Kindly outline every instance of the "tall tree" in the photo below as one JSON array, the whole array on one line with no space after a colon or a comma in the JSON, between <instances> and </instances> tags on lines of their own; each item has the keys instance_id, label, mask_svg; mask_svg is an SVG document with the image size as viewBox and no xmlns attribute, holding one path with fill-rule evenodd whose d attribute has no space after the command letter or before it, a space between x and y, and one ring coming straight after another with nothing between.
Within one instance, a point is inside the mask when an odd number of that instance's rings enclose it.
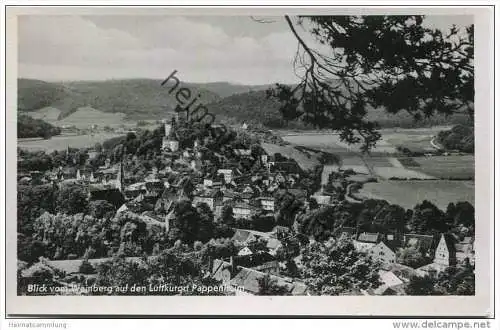
<instances>
[{"instance_id":1,"label":"tall tree","mask_svg":"<svg viewBox=\"0 0 500 330\"><path fill-rule=\"evenodd\" d=\"M318 295L339 295L350 291L354 289L360 289L365 290L378 287L381 283L379 278L377 265L371 261L364 255L356 251L351 241L341 240L332 244L314 243L306 246L302 252L302 262L303 266L301 275L312 292Z\"/></svg>"},{"instance_id":2,"label":"tall tree","mask_svg":"<svg viewBox=\"0 0 500 330\"><path fill-rule=\"evenodd\" d=\"M448 226L443 212L432 203L425 199L422 203L416 205L413 212L412 216L409 221L408 225L413 232L420 234L430 234L446 232L448 230Z\"/></svg>"},{"instance_id":3,"label":"tall tree","mask_svg":"<svg viewBox=\"0 0 500 330\"><path fill-rule=\"evenodd\" d=\"M285 20L298 42L298 46L294 61L294 71L302 80L295 86L279 85L268 91L268 95L281 101L281 112L286 120L300 119L317 127L334 129L339 132L342 140L352 143L362 142L362 150L367 151L381 138L377 123L367 119L367 109L382 107L389 113L397 113L404 110L413 115L415 119L431 116L436 113L449 114L457 112L466 112L473 118L474 84L474 26L468 26L463 33L453 25L447 32L425 27L425 16L300 16L296 18L285 16ZM312 42L297 30L300 25L312 35L316 42Z\"/></svg>"},{"instance_id":4,"label":"tall tree","mask_svg":"<svg viewBox=\"0 0 500 330\"><path fill-rule=\"evenodd\" d=\"M79 185L64 185L58 192L56 202L56 211L59 212L69 214L83 213L87 211L88 206L87 195L86 191L84 187Z\"/></svg>"},{"instance_id":5,"label":"tall tree","mask_svg":"<svg viewBox=\"0 0 500 330\"><path fill-rule=\"evenodd\" d=\"M258 295L273 296L279 296L290 295L287 288L285 286L279 285L276 279L269 277L271 276L267 274L264 276L259 278L258 280L259 288Z\"/></svg>"}]
</instances>

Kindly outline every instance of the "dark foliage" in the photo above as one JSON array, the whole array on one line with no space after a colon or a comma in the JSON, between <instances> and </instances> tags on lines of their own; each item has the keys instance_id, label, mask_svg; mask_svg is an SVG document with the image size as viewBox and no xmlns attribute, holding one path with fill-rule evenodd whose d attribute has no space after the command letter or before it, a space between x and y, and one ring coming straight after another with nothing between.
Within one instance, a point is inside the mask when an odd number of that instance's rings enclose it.
<instances>
[{"instance_id":1,"label":"dark foliage","mask_svg":"<svg viewBox=\"0 0 500 330\"><path fill-rule=\"evenodd\" d=\"M61 129L50 124L40 119L35 119L27 115L18 115L17 120L17 132L18 138L30 138L41 137L47 139L55 135L59 135L61 133Z\"/></svg>"},{"instance_id":2,"label":"dark foliage","mask_svg":"<svg viewBox=\"0 0 500 330\"><path fill-rule=\"evenodd\" d=\"M406 110L417 120L439 113L447 115L458 112L467 113L472 119L474 95L474 70L473 66L474 32L473 25L467 28L467 35L462 37L454 26L448 31L432 30L422 25L424 16L303 16L298 18L298 24L307 23L306 29L323 45L331 50L326 53L310 47L296 31L296 25L289 16L285 16L286 21L300 44L295 56L294 69L300 69L301 81L297 86L278 85L268 92L268 96L278 99L281 103L280 110L285 120L299 119L316 127L332 129L339 132L342 140L352 143L362 142L362 151L368 151L381 137L377 120L367 119L367 108L383 108L392 115Z\"/></svg>"}]
</instances>

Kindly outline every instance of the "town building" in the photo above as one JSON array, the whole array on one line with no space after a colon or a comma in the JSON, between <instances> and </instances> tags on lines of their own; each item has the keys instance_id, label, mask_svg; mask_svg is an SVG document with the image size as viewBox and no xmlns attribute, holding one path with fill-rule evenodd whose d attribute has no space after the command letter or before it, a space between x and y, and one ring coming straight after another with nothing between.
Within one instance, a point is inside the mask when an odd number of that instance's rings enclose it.
<instances>
[{"instance_id":1,"label":"town building","mask_svg":"<svg viewBox=\"0 0 500 330\"><path fill-rule=\"evenodd\" d=\"M162 150L174 152L177 152L179 148L179 142L176 136L176 123L175 118L172 118L171 123L172 124L166 125L165 126L165 136L163 137L162 144ZM167 133L168 130L168 135Z\"/></svg>"},{"instance_id":2,"label":"town building","mask_svg":"<svg viewBox=\"0 0 500 330\"><path fill-rule=\"evenodd\" d=\"M209 206L212 211L214 211L217 205L222 204L223 200L223 193L219 190L211 190L209 191L203 191L196 194L195 195L192 202L193 206L195 206L199 203L205 203Z\"/></svg>"},{"instance_id":3,"label":"town building","mask_svg":"<svg viewBox=\"0 0 500 330\"><path fill-rule=\"evenodd\" d=\"M379 262L384 266L389 265L396 262L396 254L383 242L379 242L379 243L370 249L367 253L368 257L375 261Z\"/></svg>"},{"instance_id":4,"label":"town building","mask_svg":"<svg viewBox=\"0 0 500 330\"><path fill-rule=\"evenodd\" d=\"M275 211L275 201L274 197L270 197L262 196L263 197L258 197L256 200L261 208L266 211L273 212Z\"/></svg>"},{"instance_id":5,"label":"town building","mask_svg":"<svg viewBox=\"0 0 500 330\"><path fill-rule=\"evenodd\" d=\"M359 252L367 252L371 249L375 247L381 240L381 235L378 233L372 233L364 232L360 234L359 234L358 238L353 242L355 249Z\"/></svg>"}]
</instances>

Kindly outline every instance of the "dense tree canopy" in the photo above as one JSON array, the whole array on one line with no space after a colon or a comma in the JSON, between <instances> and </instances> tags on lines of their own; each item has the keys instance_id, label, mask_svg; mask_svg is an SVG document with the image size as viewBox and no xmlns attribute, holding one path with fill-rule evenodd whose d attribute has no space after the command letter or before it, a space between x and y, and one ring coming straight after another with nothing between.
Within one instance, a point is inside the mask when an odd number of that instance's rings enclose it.
<instances>
[{"instance_id":1,"label":"dense tree canopy","mask_svg":"<svg viewBox=\"0 0 500 330\"><path fill-rule=\"evenodd\" d=\"M461 32L453 25L448 32L429 28L424 25L425 16L302 16L295 18L284 16L298 43L294 64L295 73L301 78L299 84L292 86L278 84L276 88L268 91L268 95L280 99L282 116L288 120L300 119L320 128L329 128L338 131L345 142L363 142L362 150L369 150L381 136L377 129L377 123L366 119L367 109L383 107L388 113L408 112L418 119L438 113L451 114L457 112L467 112L472 119L474 95L474 29L472 25ZM299 33L297 26L301 26L317 40L315 45Z\"/></svg>"},{"instance_id":2,"label":"dense tree canopy","mask_svg":"<svg viewBox=\"0 0 500 330\"><path fill-rule=\"evenodd\" d=\"M61 133L61 129L50 124L40 119L35 119L29 116L25 115L19 115L17 119L17 130L18 138L30 138L41 137L47 139L55 135L59 135Z\"/></svg>"},{"instance_id":3,"label":"dense tree canopy","mask_svg":"<svg viewBox=\"0 0 500 330\"><path fill-rule=\"evenodd\" d=\"M301 275L308 285L312 293L319 295L340 295L355 289L365 290L378 287L381 283L377 271L377 266L364 255L356 251L351 241L344 240L334 242L322 243L314 243L306 246L302 252L302 262L303 266Z\"/></svg>"}]
</instances>

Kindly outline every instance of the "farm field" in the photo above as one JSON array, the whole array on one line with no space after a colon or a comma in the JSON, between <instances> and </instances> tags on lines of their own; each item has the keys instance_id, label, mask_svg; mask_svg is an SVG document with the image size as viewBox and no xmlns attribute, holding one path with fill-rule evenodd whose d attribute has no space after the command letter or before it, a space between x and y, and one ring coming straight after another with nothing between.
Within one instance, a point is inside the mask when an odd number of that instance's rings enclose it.
<instances>
[{"instance_id":1,"label":"farm field","mask_svg":"<svg viewBox=\"0 0 500 330\"><path fill-rule=\"evenodd\" d=\"M55 136L50 139L19 139L17 144L19 148L31 151L42 150L47 152L51 152L55 150L63 150L68 147L75 148L81 148L92 147L97 143L101 143L108 139L122 135L124 134L108 133L100 133L93 135L63 135Z\"/></svg>"},{"instance_id":2,"label":"farm field","mask_svg":"<svg viewBox=\"0 0 500 330\"><path fill-rule=\"evenodd\" d=\"M466 155L462 156L444 156L422 157L412 157L420 166L418 167L408 167L435 177L445 179L452 178L463 179L474 178L475 174L475 168L474 155Z\"/></svg>"},{"instance_id":3,"label":"farm field","mask_svg":"<svg viewBox=\"0 0 500 330\"><path fill-rule=\"evenodd\" d=\"M455 203L459 201L467 201L474 205L474 183L469 181L428 180L430 181L385 181L374 183L365 183L363 187L359 192L358 196L366 198L383 199L406 208L412 208L418 203L424 200L428 200L443 210L446 210L447 205L451 202Z\"/></svg>"},{"instance_id":4,"label":"farm field","mask_svg":"<svg viewBox=\"0 0 500 330\"><path fill-rule=\"evenodd\" d=\"M60 120L58 118L61 112L59 109L48 107L36 111L24 112L22 113L37 119L42 119L55 126L73 125L78 128L87 128L95 124L101 127L105 126L116 127L122 125L132 124L131 122L125 120L125 113L114 113L104 112L88 107L84 107L80 108L66 117Z\"/></svg>"},{"instance_id":5,"label":"farm field","mask_svg":"<svg viewBox=\"0 0 500 330\"><path fill-rule=\"evenodd\" d=\"M296 149L292 145L283 146L267 143L260 143L266 152L270 155L277 153L279 153L286 157L295 159L301 168L307 170L312 169L316 166L321 164L320 163L316 156L310 155Z\"/></svg>"},{"instance_id":6,"label":"farm field","mask_svg":"<svg viewBox=\"0 0 500 330\"><path fill-rule=\"evenodd\" d=\"M435 179L435 177L429 175L421 172L405 168L399 167L374 167L374 171L376 175L384 179L396 178L407 179Z\"/></svg>"},{"instance_id":7,"label":"farm field","mask_svg":"<svg viewBox=\"0 0 500 330\"><path fill-rule=\"evenodd\" d=\"M392 154L397 152L396 147L403 145L411 149L426 150L434 150L429 142L438 132L451 128L447 126L434 126L436 127L408 129L393 128L380 130L382 137L377 143L376 147L371 152L372 155L383 154ZM340 154L357 154L360 150L360 145L350 145L341 141L339 135L335 134L320 133L296 132L284 131L282 136L284 140L293 144L319 148L325 151Z\"/></svg>"}]
</instances>

